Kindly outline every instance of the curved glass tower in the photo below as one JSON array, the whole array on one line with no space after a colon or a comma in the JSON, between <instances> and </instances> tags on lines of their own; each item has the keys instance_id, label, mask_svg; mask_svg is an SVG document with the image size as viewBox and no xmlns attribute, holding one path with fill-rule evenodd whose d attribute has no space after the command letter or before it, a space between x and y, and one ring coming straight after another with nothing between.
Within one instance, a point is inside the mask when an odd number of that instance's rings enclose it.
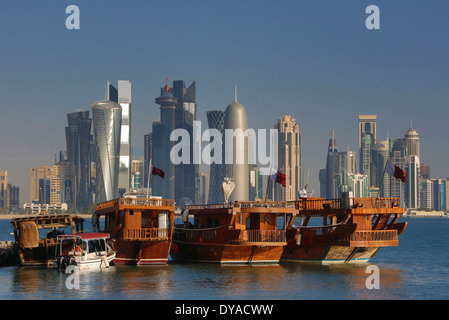
<instances>
[{"instance_id":1,"label":"curved glass tower","mask_svg":"<svg viewBox=\"0 0 449 320\"><path fill-rule=\"evenodd\" d=\"M225 167L222 158L222 164L213 162L210 166L210 172L209 193L208 200L209 204L217 204L223 202L223 197L221 187L225 174ZM221 110L216 110L212 111L208 111L206 112L208 123L209 128L218 130L222 135L222 140L224 135L224 125L225 111Z\"/></svg>"},{"instance_id":2,"label":"curved glass tower","mask_svg":"<svg viewBox=\"0 0 449 320\"><path fill-rule=\"evenodd\" d=\"M94 103L92 106L92 111L95 141L97 157L96 162L96 178L97 184L96 203L98 203L116 198L118 194L119 162L120 152L120 140L121 128L122 108L118 103L111 101L103 100Z\"/></svg>"}]
</instances>

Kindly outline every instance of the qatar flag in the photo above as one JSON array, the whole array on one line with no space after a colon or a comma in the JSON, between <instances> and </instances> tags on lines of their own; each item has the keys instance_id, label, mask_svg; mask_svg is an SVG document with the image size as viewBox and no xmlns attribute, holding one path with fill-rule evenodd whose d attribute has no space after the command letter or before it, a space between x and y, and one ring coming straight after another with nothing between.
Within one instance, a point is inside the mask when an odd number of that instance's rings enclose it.
<instances>
[{"instance_id":1,"label":"qatar flag","mask_svg":"<svg viewBox=\"0 0 449 320\"><path fill-rule=\"evenodd\" d=\"M165 172L162 170L158 168L154 167L153 166L151 174L153 175L157 175L161 177L162 178L166 177L165 176Z\"/></svg>"},{"instance_id":2,"label":"qatar flag","mask_svg":"<svg viewBox=\"0 0 449 320\"><path fill-rule=\"evenodd\" d=\"M401 182L405 183L407 178L407 173L399 167L390 161L388 161L386 169L386 172L391 175L400 180Z\"/></svg>"},{"instance_id":3,"label":"qatar flag","mask_svg":"<svg viewBox=\"0 0 449 320\"><path fill-rule=\"evenodd\" d=\"M286 178L285 174L282 173L276 170L272 169L272 172L271 179L275 179L275 182L279 183L284 187L286 187Z\"/></svg>"}]
</instances>

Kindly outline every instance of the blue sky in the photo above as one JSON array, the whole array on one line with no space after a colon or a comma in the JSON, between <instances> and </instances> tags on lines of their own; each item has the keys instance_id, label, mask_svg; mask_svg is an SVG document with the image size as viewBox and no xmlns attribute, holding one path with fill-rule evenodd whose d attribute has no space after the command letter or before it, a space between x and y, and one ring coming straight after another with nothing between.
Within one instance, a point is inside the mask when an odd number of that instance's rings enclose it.
<instances>
[{"instance_id":1,"label":"blue sky","mask_svg":"<svg viewBox=\"0 0 449 320\"><path fill-rule=\"evenodd\" d=\"M238 88L238 99L247 109L250 128L271 128L281 115L289 113L298 121L302 138L302 161L305 172L310 168L310 182L315 194L319 193L318 171L325 166L327 148L331 130L335 130L339 150L357 150L357 115L362 114L376 114L378 118L378 140L403 137L412 120L421 140L421 161L430 164L432 178L448 177L449 147L447 141L449 89L449 26L447 1L381 1L377 0L257 1L250 0L210 1L83 1L68 1L2 1L0 13L0 129L0 170L8 170L10 183L21 186L21 202L27 202L29 197L29 171L31 166L53 165L55 153L65 149L66 114L81 109L91 109L92 103L104 98L105 81L128 80L132 81L132 142L136 155L142 155L143 135L151 131L151 123L159 118L158 106L154 102L166 78L197 83L198 118L206 128L205 111L224 108L233 101L235 84ZM380 8L380 30L366 30L366 7L372 3ZM65 8L73 3L80 8L80 30L67 30Z\"/></svg>"}]
</instances>

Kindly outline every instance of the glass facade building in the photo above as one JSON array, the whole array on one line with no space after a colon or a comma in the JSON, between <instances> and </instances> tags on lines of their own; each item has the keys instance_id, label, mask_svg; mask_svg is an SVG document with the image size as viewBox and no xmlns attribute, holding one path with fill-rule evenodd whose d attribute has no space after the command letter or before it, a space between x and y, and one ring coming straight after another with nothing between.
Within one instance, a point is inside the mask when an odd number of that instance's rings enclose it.
<instances>
[{"instance_id":1,"label":"glass facade building","mask_svg":"<svg viewBox=\"0 0 449 320\"><path fill-rule=\"evenodd\" d=\"M193 163L193 123L196 119L197 104L196 103L196 84L194 81L187 89L185 82L182 80L175 80L173 83L173 95L177 100L175 107L175 129L185 129L189 134L190 140L189 144L190 154L190 162L177 164L175 166L175 199L179 204L182 198L184 201L187 197L192 203L200 203L200 192L195 186L197 177L199 177L199 165Z\"/></svg>"},{"instance_id":2,"label":"glass facade building","mask_svg":"<svg viewBox=\"0 0 449 320\"><path fill-rule=\"evenodd\" d=\"M177 98L174 97L173 89L168 84L168 78L165 87L161 88L161 93L160 97L156 98L156 104L160 105L160 112L161 114L160 121L153 122L152 139L152 166L159 168L165 172L165 177L163 178L156 176L151 177L152 194L156 196L160 196L166 199L175 199L175 168L173 163L170 158L170 153L174 145L174 141L170 141L170 136L175 128L175 107L177 103Z\"/></svg>"},{"instance_id":3,"label":"glass facade building","mask_svg":"<svg viewBox=\"0 0 449 320\"><path fill-rule=\"evenodd\" d=\"M74 180L76 198L73 202L77 208L85 208L91 203L90 190L91 177L90 138L91 134L92 120L89 116L89 111L80 111L67 114L68 125L65 129L66 137L67 157L67 161L75 167L75 182Z\"/></svg>"},{"instance_id":4,"label":"glass facade building","mask_svg":"<svg viewBox=\"0 0 449 320\"><path fill-rule=\"evenodd\" d=\"M96 151L97 156L96 163L96 181L97 185L96 200L97 203L113 199L118 196L119 161L120 157L120 140L122 113L122 108L117 102L103 100L96 102L92 105L92 110Z\"/></svg>"},{"instance_id":5,"label":"glass facade building","mask_svg":"<svg viewBox=\"0 0 449 320\"><path fill-rule=\"evenodd\" d=\"M222 153L222 160L221 164L213 162L210 166L209 190L208 203L211 204L223 203L222 185L225 175L225 167ZM224 126L225 110L214 110L206 112L209 129L216 129L221 133L223 142L224 130ZM215 155L211 155L212 158Z\"/></svg>"}]
</instances>

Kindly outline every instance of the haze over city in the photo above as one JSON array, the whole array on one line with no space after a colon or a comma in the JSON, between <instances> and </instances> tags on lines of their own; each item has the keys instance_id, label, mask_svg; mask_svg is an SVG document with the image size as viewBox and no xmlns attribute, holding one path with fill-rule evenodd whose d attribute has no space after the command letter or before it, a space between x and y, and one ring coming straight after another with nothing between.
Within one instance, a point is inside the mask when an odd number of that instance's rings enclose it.
<instances>
[{"instance_id":1,"label":"haze over city","mask_svg":"<svg viewBox=\"0 0 449 320\"><path fill-rule=\"evenodd\" d=\"M30 171L31 166L54 165L55 154L66 149L64 128L68 125L66 115L79 109L90 110L93 102L104 99L106 81L129 80L132 84L132 146L136 159L143 155L144 135L151 131L151 123L159 119L159 107L155 102L166 79L196 82L197 117L207 129L206 111L226 108L234 99L234 86L238 87L238 101L245 106L248 116L248 127L271 129L281 115L290 114L296 119L300 129L303 178L310 168L310 188L319 196L318 172L325 166L328 143L333 129L340 152L348 147L358 154L357 119L359 114L377 114L377 139L402 138L411 125L420 135L421 161L430 165L432 177L447 177L448 144L445 140L447 125L449 92L447 88L449 77L447 59L449 51L447 11L448 2L388 1L317 1L312 4L295 1L248 1L213 1L158 1L144 2L79 1L73 2L23 1L4 3L0 15L0 89L1 103L0 170L8 170L10 183L20 187L20 203L28 202ZM381 22L379 30L367 30L365 9L371 3L380 7ZM79 6L81 23L79 30L67 30L65 8L71 4Z\"/></svg>"}]
</instances>

